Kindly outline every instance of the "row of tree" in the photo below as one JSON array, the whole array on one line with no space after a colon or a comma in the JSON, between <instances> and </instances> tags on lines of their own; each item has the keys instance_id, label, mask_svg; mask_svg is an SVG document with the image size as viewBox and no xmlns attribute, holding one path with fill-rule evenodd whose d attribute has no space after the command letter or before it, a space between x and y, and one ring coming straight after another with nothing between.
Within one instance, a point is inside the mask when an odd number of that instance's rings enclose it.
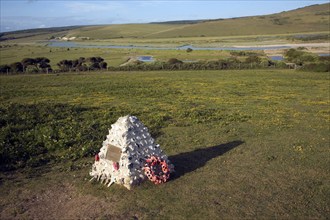
<instances>
[{"instance_id":1,"label":"row of tree","mask_svg":"<svg viewBox=\"0 0 330 220\"><path fill-rule=\"evenodd\" d=\"M272 61L265 59L264 60L257 56L249 56L244 62L234 57L226 59L213 60L192 62L184 62L176 58L172 58L165 62L158 61L151 63L146 63L139 61L132 62L127 65L116 67L109 67L108 69L112 71L136 71L140 70L144 71L151 70L212 70L235 69L240 69L263 68L276 68L274 67L282 68L286 68L285 63L281 62L276 63Z\"/></svg>"},{"instance_id":2,"label":"row of tree","mask_svg":"<svg viewBox=\"0 0 330 220\"><path fill-rule=\"evenodd\" d=\"M20 62L15 62L9 65L1 65L0 68L0 73L7 73L11 72L16 73L21 73L25 72L30 73L37 73L41 72L42 73L51 72L52 70L49 59L45 57L39 57L37 58L25 58Z\"/></svg>"},{"instance_id":3,"label":"row of tree","mask_svg":"<svg viewBox=\"0 0 330 220\"><path fill-rule=\"evenodd\" d=\"M104 62L104 59L100 57L92 57L88 58L80 57L79 59L71 60L63 60L58 63L57 64L57 65L62 72L75 71L83 71L96 70L107 69L107 64L108 63Z\"/></svg>"},{"instance_id":4,"label":"row of tree","mask_svg":"<svg viewBox=\"0 0 330 220\"><path fill-rule=\"evenodd\" d=\"M57 63L60 72L85 71L91 71L108 69L113 71L150 70L210 70L235 69L268 68L266 67L277 68L286 68L289 66L284 62L278 62L259 57L257 54L251 54L244 60L238 59L236 58L242 54L234 54L237 55L227 59L190 62L184 62L175 58L171 58L166 62L162 62L158 61L150 63L146 63L137 60L126 65L117 67L109 67L102 57L91 57L87 58L81 57L79 59L69 60L65 59ZM330 60L326 57L318 57L318 56L307 52L302 49L288 49L285 54L285 60L296 64L302 69L320 71L329 71L330 66L329 64ZM16 73L46 73L53 71L50 65L50 59L43 57L37 58L25 58L20 62L16 62L9 65L4 65L0 66L0 73L7 74L11 72Z\"/></svg>"},{"instance_id":5,"label":"row of tree","mask_svg":"<svg viewBox=\"0 0 330 220\"><path fill-rule=\"evenodd\" d=\"M39 57L37 58L25 58L20 62L15 62L9 65L5 64L6 65L0 65L0 73L4 74L15 73L49 73L54 71L51 67L49 58L43 57ZM98 70L103 69L107 69L107 64L102 57L91 57L87 58L81 57L79 59L71 60L62 60L56 64L61 72L78 71Z\"/></svg>"},{"instance_id":6,"label":"row of tree","mask_svg":"<svg viewBox=\"0 0 330 220\"><path fill-rule=\"evenodd\" d=\"M161 62L159 61L151 63L146 63L137 60L125 66L113 67L107 68L107 64L102 57L91 57L87 58L81 57L78 59L70 60L64 59L57 63L59 73L60 72L87 71L103 70L107 69L115 71L145 70L206 70L229 69L243 69L252 68L271 67L275 67L275 63L268 60L263 60L259 57L255 55L251 55L243 61L233 57L227 59L191 62L184 62L176 58L172 58L165 62ZM50 60L44 57L35 59L29 58L24 59L20 62L17 62L10 65L4 65L0 66L0 73L7 73L11 72L16 73L46 73L53 71L49 64ZM284 67L279 65L276 67Z\"/></svg>"}]
</instances>

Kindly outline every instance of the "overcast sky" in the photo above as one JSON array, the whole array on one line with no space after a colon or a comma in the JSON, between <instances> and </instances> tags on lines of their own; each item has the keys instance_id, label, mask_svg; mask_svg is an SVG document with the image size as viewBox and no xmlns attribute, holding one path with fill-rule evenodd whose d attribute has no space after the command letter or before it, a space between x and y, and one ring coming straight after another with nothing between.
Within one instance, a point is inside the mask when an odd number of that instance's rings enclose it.
<instances>
[{"instance_id":1,"label":"overcast sky","mask_svg":"<svg viewBox=\"0 0 330 220\"><path fill-rule=\"evenodd\" d=\"M329 2L328 0L324 1L314 0L305 1L297 0L259 0L255 1L245 0L241 1L235 0L228 1L220 0L207 1L197 0L191 1L187 0L179 1L174 0L166 1L153 0L143 1L134 0L128 1L124 0L118 1L107 1L69 0L0 0L0 16L1 20L0 25L0 31L3 32L25 29L51 27L78 25L109 24L136 23L144 23L160 21L181 20L204 19L226 18L255 15L269 14L298 8L314 4L321 4Z\"/></svg>"}]
</instances>

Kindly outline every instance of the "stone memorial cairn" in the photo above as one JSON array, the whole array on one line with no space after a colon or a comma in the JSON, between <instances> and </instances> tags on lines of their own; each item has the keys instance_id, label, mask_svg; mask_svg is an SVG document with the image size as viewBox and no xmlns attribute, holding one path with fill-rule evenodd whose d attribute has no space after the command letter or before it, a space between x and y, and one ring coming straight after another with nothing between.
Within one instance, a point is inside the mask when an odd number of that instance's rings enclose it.
<instances>
[{"instance_id":1,"label":"stone memorial cairn","mask_svg":"<svg viewBox=\"0 0 330 220\"><path fill-rule=\"evenodd\" d=\"M125 116L118 119L116 123L112 124L106 139L103 143L99 153L95 157L95 161L92 167L90 174L92 178L110 186L114 183L123 185L130 190L134 186L139 184L147 178L156 184L159 184L167 181L169 177L170 173L174 172L174 167L160 148L160 147L154 140L149 133L147 128L134 116Z\"/></svg>"}]
</instances>

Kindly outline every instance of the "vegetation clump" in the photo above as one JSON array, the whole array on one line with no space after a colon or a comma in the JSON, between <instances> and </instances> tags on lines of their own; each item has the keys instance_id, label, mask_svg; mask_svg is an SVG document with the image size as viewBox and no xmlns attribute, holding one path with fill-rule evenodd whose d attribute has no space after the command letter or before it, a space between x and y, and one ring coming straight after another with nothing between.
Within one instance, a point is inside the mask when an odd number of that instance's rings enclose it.
<instances>
[{"instance_id":1,"label":"vegetation clump","mask_svg":"<svg viewBox=\"0 0 330 220\"><path fill-rule=\"evenodd\" d=\"M62 60L59 62L57 64L61 72L81 71L83 71L107 69L107 64L108 63L104 62L104 59L100 57L91 57L87 58L81 57L79 59L71 60Z\"/></svg>"},{"instance_id":2,"label":"vegetation clump","mask_svg":"<svg viewBox=\"0 0 330 220\"><path fill-rule=\"evenodd\" d=\"M15 62L9 65L1 65L0 68L0 73L45 73L52 72L52 69L50 65L50 61L48 58L44 57L39 57L37 58L25 58L20 62Z\"/></svg>"},{"instance_id":3,"label":"vegetation clump","mask_svg":"<svg viewBox=\"0 0 330 220\"><path fill-rule=\"evenodd\" d=\"M183 63L182 61L177 59L178 58L172 58L168 60L167 63L171 65L179 65Z\"/></svg>"},{"instance_id":4,"label":"vegetation clump","mask_svg":"<svg viewBox=\"0 0 330 220\"><path fill-rule=\"evenodd\" d=\"M53 70L50 65L50 61L47 57L31 58L26 58L19 62L15 62L9 65L0 65L0 74L23 73L39 73L62 72L77 72L102 70L117 71L140 71L163 70L214 70L237 69L279 68L291 68L285 62L279 61L274 61L267 58L262 53L253 51L230 51L231 57L214 60L183 61L176 58L171 58L166 61L159 61L147 63L139 60L132 60L124 64L117 67L109 66L102 57L82 57L72 60L65 59L58 62L57 65L58 69ZM329 60L308 52L303 47L295 49L290 49L285 52L285 61L293 64L303 70L328 71Z\"/></svg>"},{"instance_id":5,"label":"vegetation clump","mask_svg":"<svg viewBox=\"0 0 330 220\"><path fill-rule=\"evenodd\" d=\"M43 57L39 57L37 58L25 58L20 62L15 62L9 65L5 64L6 65L0 65L0 73L2 74L17 73L15 74L26 73L49 73L54 71L51 67L49 58ZM60 72L82 71L95 70L102 70L107 69L107 64L102 57L91 57L87 58L81 57L79 59L71 60L67 60L65 59L58 62L57 65Z\"/></svg>"},{"instance_id":6,"label":"vegetation clump","mask_svg":"<svg viewBox=\"0 0 330 220\"><path fill-rule=\"evenodd\" d=\"M330 70L330 61L329 57L319 57L311 53L304 51L300 48L301 49L292 49L294 48L287 50L285 53L285 57L286 61L294 63L297 65L299 65L301 70L311 71L320 72L329 72Z\"/></svg>"}]
</instances>

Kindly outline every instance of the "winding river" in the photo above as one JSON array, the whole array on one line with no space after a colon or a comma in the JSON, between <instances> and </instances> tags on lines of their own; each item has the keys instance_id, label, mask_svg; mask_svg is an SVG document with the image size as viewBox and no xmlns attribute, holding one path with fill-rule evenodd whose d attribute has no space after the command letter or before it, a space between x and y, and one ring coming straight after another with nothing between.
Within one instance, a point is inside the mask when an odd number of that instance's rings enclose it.
<instances>
[{"instance_id":1,"label":"winding river","mask_svg":"<svg viewBox=\"0 0 330 220\"><path fill-rule=\"evenodd\" d=\"M47 46L52 47L56 47L77 48L99 48L128 49L139 49L160 50L186 50L190 48L194 50L271 50L284 49L293 48L289 46L264 46L256 47L258 46L252 47L195 47L191 45L185 45L177 47L161 47L147 46L125 45L108 45L86 44L82 44L70 41L48 41Z\"/></svg>"}]
</instances>

